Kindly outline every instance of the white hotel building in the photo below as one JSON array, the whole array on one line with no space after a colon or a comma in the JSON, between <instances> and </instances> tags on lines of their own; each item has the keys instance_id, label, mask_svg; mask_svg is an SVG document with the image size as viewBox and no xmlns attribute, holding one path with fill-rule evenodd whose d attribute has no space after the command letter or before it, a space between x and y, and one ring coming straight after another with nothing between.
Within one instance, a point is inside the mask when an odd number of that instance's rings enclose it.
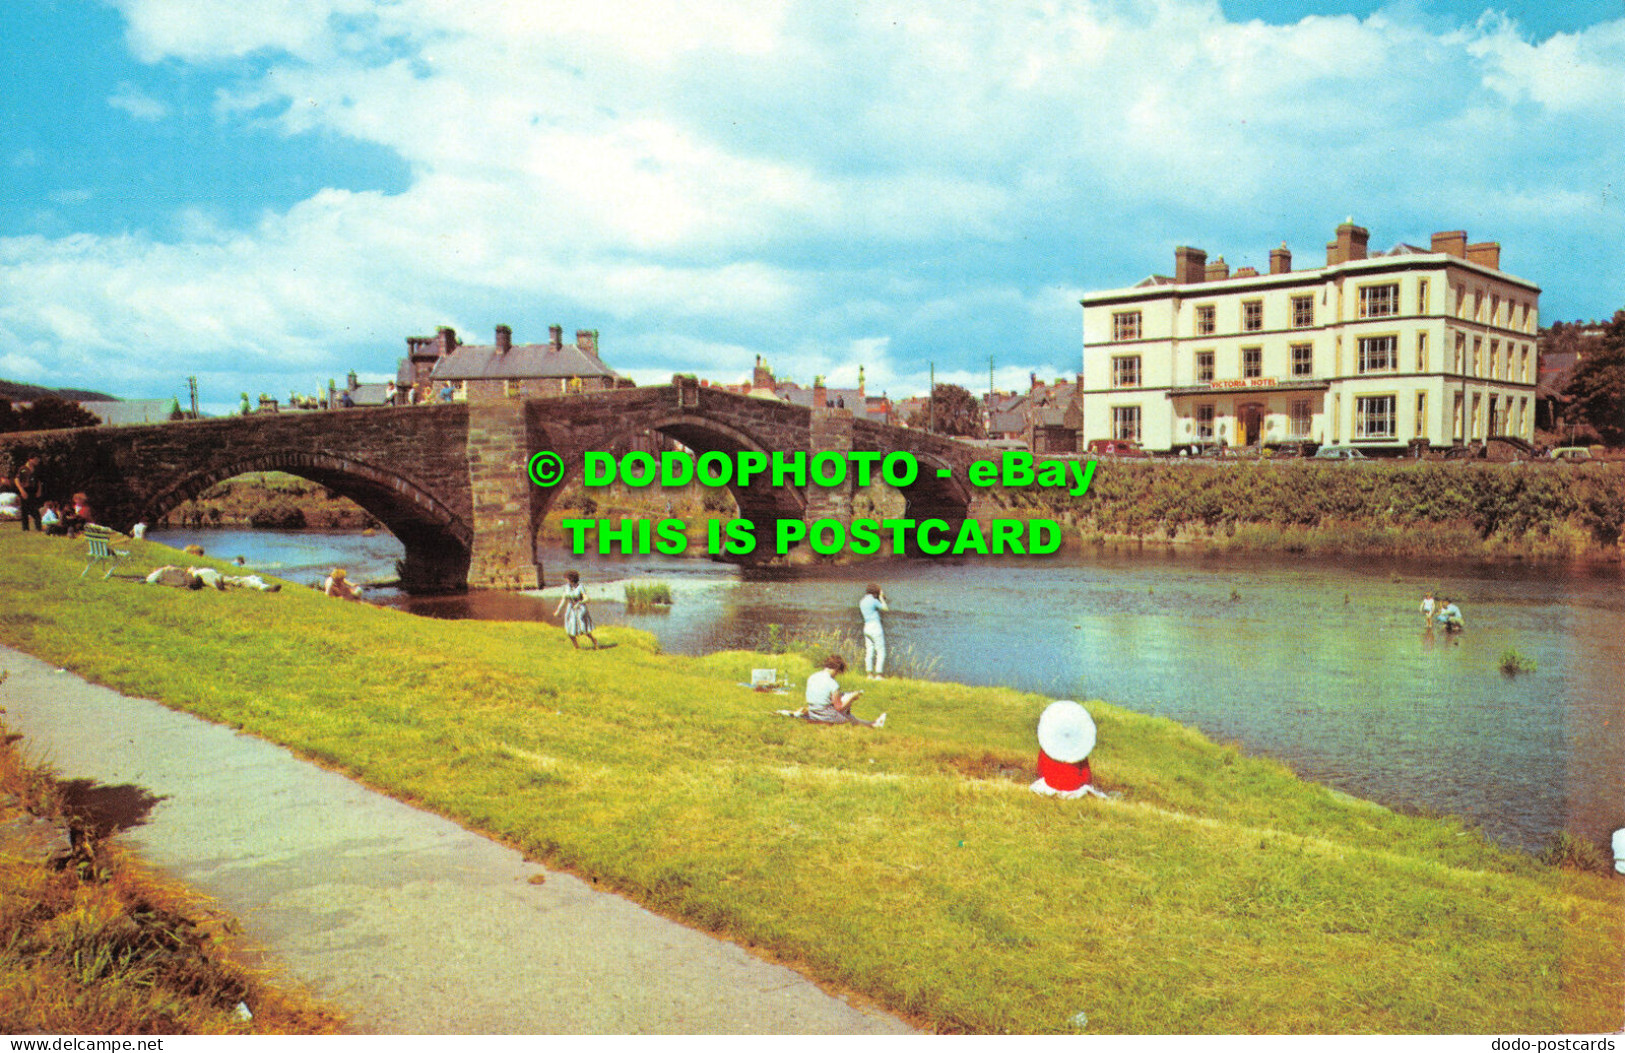
<instances>
[{"instance_id":1,"label":"white hotel building","mask_svg":"<svg viewBox=\"0 0 1625 1053\"><path fill-rule=\"evenodd\" d=\"M1153 276L1130 288L1090 293L1084 297L1083 412L1084 439L1132 439L1155 451L1197 443L1237 446L1301 441L1399 450L1417 439L1439 447L1500 435L1533 438L1539 287L1500 271L1498 243L1469 244L1462 230L1433 234L1430 249L1402 244L1384 253L1367 255L1368 231L1346 222L1328 246L1325 267L1294 272L1286 246L1271 252L1269 275L1244 267L1232 275L1221 257L1211 264L1201 249L1175 248L1175 277Z\"/></svg>"}]
</instances>

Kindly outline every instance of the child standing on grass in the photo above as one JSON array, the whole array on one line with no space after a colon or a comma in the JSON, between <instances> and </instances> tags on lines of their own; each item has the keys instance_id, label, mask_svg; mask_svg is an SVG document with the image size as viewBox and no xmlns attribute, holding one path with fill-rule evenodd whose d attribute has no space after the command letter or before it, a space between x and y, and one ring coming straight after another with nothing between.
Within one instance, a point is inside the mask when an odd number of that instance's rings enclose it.
<instances>
[{"instance_id":1,"label":"child standing on grass","mask_svg":"<svg viewBox=\"0 0 1625 1053\"><path fill-rule=\"evenodd\" d=\"M1433 592L1427 591L1421 601L1420 610L1426 627L1432 628L1435 615L1435 600Z\"/></svg>"},{"instance_id":2,"label":"child standing on grass","mask_svg":"<svg viewBox=\"0 0 1625 1053\"><path fill-rule=\"evenodd\" d=\"M584 589L580 584L579 574L572 569L566 573L567 584L558 606L555 611L555 616L564 613L564 628L573 646L579 648L578 635L585 635L591 641L594 649L598 649L599 644L592 632L594 625L587 603Z\"/></svg>"}]
</instances>

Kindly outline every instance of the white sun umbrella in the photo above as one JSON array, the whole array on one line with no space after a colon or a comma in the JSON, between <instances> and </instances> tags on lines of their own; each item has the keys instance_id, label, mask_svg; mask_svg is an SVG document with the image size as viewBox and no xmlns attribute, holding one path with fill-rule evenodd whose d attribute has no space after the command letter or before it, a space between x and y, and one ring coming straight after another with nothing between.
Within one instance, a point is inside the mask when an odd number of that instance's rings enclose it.
<instances>
[{"instance_id":1,"label":"white sun umbrella","mask_svg":"<svg viewBox=\"0 0 1625 1053\"><path fill-rule=\"evenodd\" d=\"M1075 763L1083 761L1093 749L1097 735L1096 725L1087 710L1076 701L1060 700L1049 705L1040 717L1037 734L1040 745L1046 755L1062 763Z\"/></svg>"}]
</instances>

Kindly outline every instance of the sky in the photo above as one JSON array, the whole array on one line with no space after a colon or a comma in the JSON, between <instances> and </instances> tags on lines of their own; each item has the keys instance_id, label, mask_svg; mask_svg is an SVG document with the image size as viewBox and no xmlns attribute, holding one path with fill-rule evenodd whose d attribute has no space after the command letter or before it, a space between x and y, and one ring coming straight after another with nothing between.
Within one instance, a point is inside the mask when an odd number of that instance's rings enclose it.
<instances>
[{"instance_id":1,"label":"sky","mask_svg":"<svg viewBox=\"0 0 1625 1053\"><path fill-rule=\"evenodd\" d=\"M780 376L866 387L900 397L924 392L929 372L977 391L1015 388L1080 370L1082 294L1171 272L1176 244L1267 272L1269 250L1285 242L1298 268L1320 265L1336 226L1349 218L1370 230L1373 251L1454 228L1502 244L1502 268L1542 287L1542 322L1610 318L1625 300L1625 0L1370 3L1275 0L258 0L4 0L0 15L9 61L0 78L0 378L143 398L182 396L195 375L206 411L231 412L241 393L312 393L355 369L365 380L391 376L408 338L449 324L469 343L492 343L495 325L512 325L516 342L544 342L548 325L597 329L606 364L644 384L679 372L734 382L762 355Z\"/></svg>"}]
</instances>

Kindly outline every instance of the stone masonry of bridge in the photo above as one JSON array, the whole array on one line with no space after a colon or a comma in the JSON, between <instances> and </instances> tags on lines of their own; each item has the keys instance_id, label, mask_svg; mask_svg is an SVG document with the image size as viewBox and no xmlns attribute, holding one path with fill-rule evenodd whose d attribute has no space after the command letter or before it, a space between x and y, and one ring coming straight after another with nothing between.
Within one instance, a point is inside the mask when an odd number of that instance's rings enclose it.
<instances>
[{"instance_id":1,"label":"stone masonry of bridge","mask_svg":"<svg viewBox=\"0 0 1625 1053\"><path fill-rule=\"evenodd\" d=\"M0 473L10 475L28 456L39 455L48 498L63 501L84 491L104 524L126 531L137 522L155 522L180 503L239 473L276 470L304 477L353 500L387 527L405 546L401 584L412 591L537 587L543 582L534 539L558 489L537 487L525 470L532 452L552 449L564 459L567 479L580 473L585 452L623 448L643 432L654 431L699 452L910 451L921 465L918 482L903 491L907 517L962 522L974 497L964 480L968 463L994 455L947 438L856 420L849 410L799 407L703 387L689 377L670 385L540 399L298 413L276 413L145 426L109 427L0 435ZM758 524L758 552L770 553L773 524L778 518L852 520L853 487L776 487L763 478L733 492L742 517ZM952 479L938 478L938 468L953 469Z\"/></svg>"}]
</instances>

